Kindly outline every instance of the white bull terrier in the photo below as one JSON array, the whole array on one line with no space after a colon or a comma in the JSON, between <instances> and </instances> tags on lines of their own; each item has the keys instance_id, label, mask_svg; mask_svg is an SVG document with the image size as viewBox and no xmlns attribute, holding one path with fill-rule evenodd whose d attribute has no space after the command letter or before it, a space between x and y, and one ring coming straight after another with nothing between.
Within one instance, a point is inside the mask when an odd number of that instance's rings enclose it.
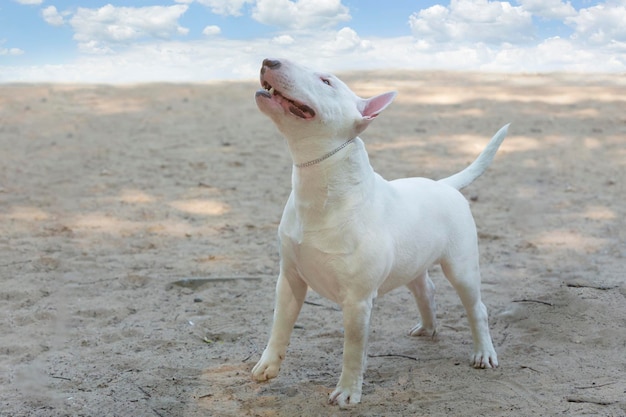
<instances>
[{"instance_id":1,"label":"white bull terrier","mask_svg":"<svg viewBox=\"0 0 626 417\"><path fill-rule=\"evenodd\" d=\"M412 336L433 336L436 332L434 286L428 275L428 267L440 263L445 275L457 292L467 312L474 344L471 362L475 368L496 368L498 362L489 331L487 309L481 301L479 261L475 223L466 200L458 190L470 184L487 169L506 134L508 125L499 130L475 161L460 173L438 181L422 178L411 178L387 181L373 171L363 142L358 136L392 101L397 93L390 92L367 99L358 98L342 81L332 75L313 71L285 60L266 60L262 64L260 79L263 88L256 92L256 102L261 111L271 118L285 137L293 160L292 191L285 208L279 228L281 258L272 328L268 344L251 374L256 381L263 381L276 377L285 356L291 333L309 287L321 295L337 303L343 311L344 343L342 372L336 388L330 395L329 402L343 407L360 402L366 358L366 345L372 305L375 298L405 284L415 297L422 321L409 331Z\"/></svg>"}]
</instances>

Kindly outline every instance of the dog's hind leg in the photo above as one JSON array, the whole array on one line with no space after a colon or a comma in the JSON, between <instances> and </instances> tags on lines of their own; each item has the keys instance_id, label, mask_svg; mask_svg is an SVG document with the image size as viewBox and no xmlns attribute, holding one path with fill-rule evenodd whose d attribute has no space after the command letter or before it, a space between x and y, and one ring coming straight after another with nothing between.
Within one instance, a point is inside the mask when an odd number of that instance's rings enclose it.
<instances>
[{"instance_id":1,"label":"dog's hind leg","mask_svg":"<svg viewBox=\"0 0 626 417\"><path fill-rule=\"evenodd\" d=\"M475 244L471 252L442 261L442 270L455 289L460 298L462 303L466 310L473 338L474 350L471 360L472 365L476 368L494 368L498 366L497 355L493 346L489 330L487 309L481 300L480 289L480 274L478 260L478 251Z\"/></svg>"},{"instance_id":2,"label":"dog's hind leg","mask_svg":"<svg viewBox=\"0 0 626 417\"><path fill-rule=\"evenodd\" d=\"M434 296L434 291L435 287L427 271L406 285L414 296L416 301L421 318L420 322L409 331L410 336L428 336L433 337L436 333L436 304Z\"/></svg>"}]
</instances>

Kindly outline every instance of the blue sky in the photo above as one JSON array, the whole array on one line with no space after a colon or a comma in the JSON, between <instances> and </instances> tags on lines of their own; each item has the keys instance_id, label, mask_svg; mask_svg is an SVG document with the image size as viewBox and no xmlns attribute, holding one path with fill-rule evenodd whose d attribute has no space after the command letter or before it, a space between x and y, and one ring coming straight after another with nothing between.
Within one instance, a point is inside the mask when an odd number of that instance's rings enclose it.
<instances>
[{"instance_id":1,"label":"blue sky","mask_svg":"<svg viewBox=\"0 0 626 417\"><path fill-rule=\"evenodd\" d=\"M530 72L555 71L626 73L626 0L620 0L512 0L508 1L474 0L433 1L429 0L184 0L77 1L70 0L0 0L0 82L23 81L104 82L179 81L255 78L261 61L266 56L288 57L328 71L377 68L471 70Z\"/></svg>"}]
</instances>

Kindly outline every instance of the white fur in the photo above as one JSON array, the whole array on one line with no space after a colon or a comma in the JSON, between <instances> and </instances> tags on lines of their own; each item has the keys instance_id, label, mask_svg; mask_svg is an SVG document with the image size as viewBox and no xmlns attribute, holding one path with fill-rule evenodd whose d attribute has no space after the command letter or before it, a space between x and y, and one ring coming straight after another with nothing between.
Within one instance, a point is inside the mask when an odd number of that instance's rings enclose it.
<instances>
[{"instance_id":1,"label":"white fur","mask_svg":"<svg viewBox=\"0 0 626 417\"><path fill-rule=\"evenodd\" d=\"M489 332L487 311L480 298L480 277L476 229L467 201L458 190L469 184L487 168L506 134L508 125L500 130L474 163L460 173L439 181L422 178L408 178L388 182L372 170L363 141L359 138L320 162L302 168L295 166L324 157L360 133L396 97L393 91L366 100L358 97L342 82L334 76L313 71L285 60L264 60L260 81L266 90L259 90L256 97L258 108L271 118L287 140L294 164L292 176L292 192L286 205L279 228L281 258L273 326L268 344L252 373L254 379L260 381L276 377L285 354L293 327L309 287L342 307L345 333L342 373L329 401L342 407L359 402L366 360L366 347L372 303L376 297L405 284L415 297L422 320L409 333L415 336L433 336L436 331L434 288L427 271L434 264L441 264L443 271L456 290L467 312L474 343L471 364L479 369L499 366ZM266 91L270 87L281 94L273 95ZM301 110L291 111L296 104Z\"/></svg>"}]
</instances>

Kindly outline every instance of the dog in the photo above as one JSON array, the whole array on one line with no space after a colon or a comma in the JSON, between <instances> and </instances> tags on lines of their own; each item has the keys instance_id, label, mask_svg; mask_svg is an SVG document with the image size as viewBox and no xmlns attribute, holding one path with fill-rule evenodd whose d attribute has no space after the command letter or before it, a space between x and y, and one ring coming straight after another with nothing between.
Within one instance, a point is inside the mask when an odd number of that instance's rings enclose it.
<instances>
[{"instance_id":1,"label":"dog","mask_svg":"<svg viewBox=\"0 0 626 417\"><path fill-rule=\"evenodd\" d=\"M496 368L498 362L489 331L487 310L481 300L479 261L476 227L467 201L458 190L470 184L486 170L507 133L508 125L501 128L474 162L459 173L438 181L422 178L408 178L387 182L371 168L364 143L358 136L395 98L397 92L389 92L365 99L359 97L334 75L314 71L287 60L264 59L260 73L261 88L255 93L257 107L272 120L286 139L293 162L292 189L279 224L280 252L281 256L272 329L267 346L252 371L253 380L264 381L276 377L285 356L291 333L309 287L340 306L343 314L344 340L342 373L328 401L343 408L361 401L363 376L366 364L366 347L371 310L375 298L405 284L415 297L421 320L409 333L413 336L434 336L436 332L434 286L428 274L428 267L438 263L457 292L467 313L473 339L472 365L476 368Z\"/></svg>"}]
</instances>

